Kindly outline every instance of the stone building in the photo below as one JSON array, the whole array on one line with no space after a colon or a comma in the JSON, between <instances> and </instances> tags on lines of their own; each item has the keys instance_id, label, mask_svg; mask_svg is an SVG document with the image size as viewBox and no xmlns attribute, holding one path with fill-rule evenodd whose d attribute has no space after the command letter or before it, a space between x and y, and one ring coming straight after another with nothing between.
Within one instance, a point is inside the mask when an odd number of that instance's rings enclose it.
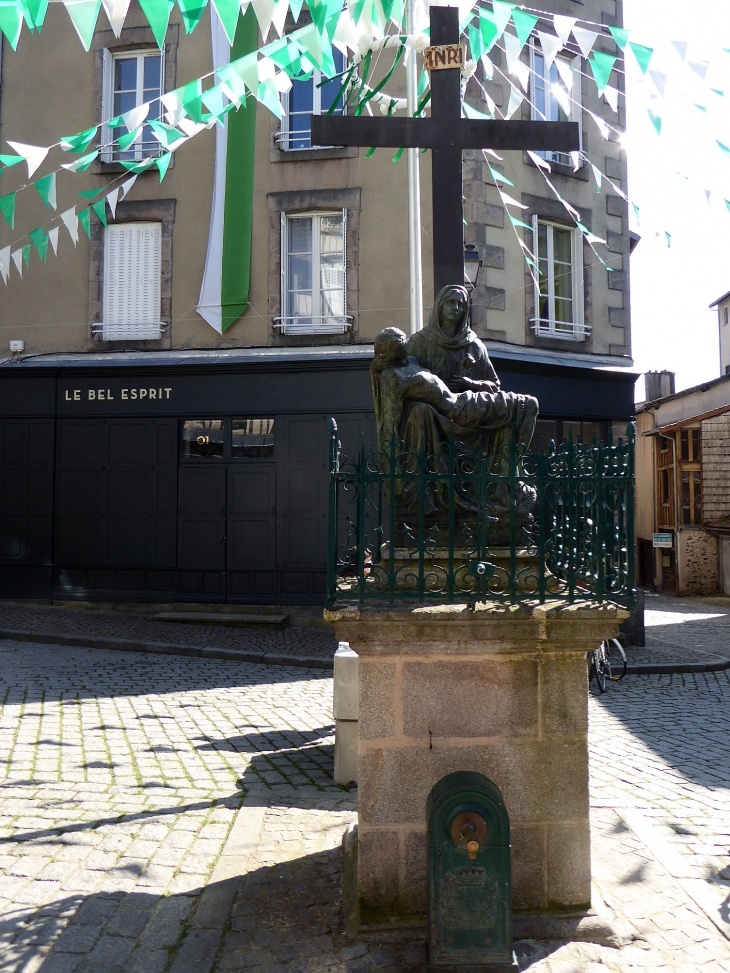
<instances>
[{"instance_id":1,"label":"stone building","mask_svg":"<svg viewBox=\"0 0 730 973\"><path fill-rule=\"evenodd\" d=\"M317 603L323 598L326 557L328 417L337 417L346 452L373 429L368 368L375 334L387 324L408 330L408 227L405 159L394 164L391 151L311 147L307 115L327 110L334 96L317 71L284 94L282 120L254 101L176 150L162 182L156 167L143 171L114 208L90 213L90 233L73 246L64 226L44 265L33 252L21 278L12 262L0 305L0 337L24 349L0 366L0 421L3 486L0 514L0 577L5 593L23 597L276 604ZM473 321L507 390L536 394L542 406L538 442L624 430L633 412L629 302L629 232L626 200L626 159L615 131L604 141L595 118L621 130L625 120L623 94L615 111L602 99L573 39L555 60L572 76L570 117L581 124L583 150L610 180L598 194L590 164L551 153L551 183L592 234L607 241L608 273L526 152L488 158L494 170L514 183L526 243L541 255L542 285L536 289L484 155L473 151L465 157L465 243L475 245L484 264L473 300ZM43 147L142 104L168 94L226 62L229 50L211 6L189 36L176 6L161 50L135 1L117 38L101 13L88 55L83 52L62 4L51 4L41 32L23 31L16 52L3 45L0 138ZM114 148L108 125L100 126L101 154L81 173L58 172L58 212L66 211L87 194L123 185L128 175L122 164L161 152L147 123L140 139L124 149ZM520 56L533 88L515 117L567 118L553 92L556 82L533 35ZM466 101L504 113L511 94L503 53L495 46L491 81L480 66ZM622 0L550 0L542 7L598 25L621 25ZM15 230L0 226L0 251L52 216L31 187L17 194ZM420 155L425 307L432 303L430 158ZM3 172L3 194L28 183L24 164ZM34 179L72 159L55 147ZM595 48L620 54L607 32ZM623 73L616 70L611 83L623 90Z\"/></svg>"},{"instance_id":2,"label":"stone building","mask_svg":"<svg viewBox=\"0 0 730 973\"><path fill-rule=\"evenodd\" d=\"M730 376L723 376L700 386L645 402L637 411L637 451L636 455L637 529L640 585L685 595L724 592L730 594ZM648 391L658 382L648 382Z\"/></svg>"}]
</instances>

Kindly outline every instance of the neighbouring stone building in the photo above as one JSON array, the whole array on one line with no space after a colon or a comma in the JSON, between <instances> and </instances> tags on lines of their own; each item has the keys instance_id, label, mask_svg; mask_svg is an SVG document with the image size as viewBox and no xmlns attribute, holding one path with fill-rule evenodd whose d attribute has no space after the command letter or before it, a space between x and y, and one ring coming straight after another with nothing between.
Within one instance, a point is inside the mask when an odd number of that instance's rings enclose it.
<instances>
[{"instance_id":1,"label":"neighbouring stone building","mask_svg":"<svg viewBox=\"0 0 730 973\"><path fill-rule=\"evenodd\" d=\"M724 592L730 595L730 374L699 386L647 401L637 409L637 451L636 455L637 527L640 584L685 595ZM648 373L647 393L673 384L671 373Z\"/></svg>"},{"instance_id":2,"label":"neighbouring stone building","mask_svg":"<svg viewBox=\"0 0 730 973\"><path fill-rule=\"evenodd\" d=\"M327 419L336 416L346 452L373 429L369 371L374 335L387 324L408 330L408 226L405 160L392 162L393 151L311 147L308 115L327 110L335 96L316 71L284 92L282 120L254 101L176 150L162 182L156 167L140 173L126 196L90 215L89 238L81 231L77 245L32 187L18 192L14 228L0 226L0 253L37 225L59 225L58 254L41 263L34 250L21 278L12 262L0 305L1 343L22 342L24 350L0 366L0 426L3 487L0 514L0 584L6 596L113 601L127 600L315 604L323 600L326 561ZM535 32L520 56L532 88L515 116L579 121L586 159L549 154L552 184L592 234L607 241L608 273L527 153L506 153L490 165L515 185L508 191L522 206L520 235L540 256L542 285L535 287L483 153L465 156L465 243L475 245L484 265L474 297L474 323L507 390L537 395L542 406L537 442L622 433L633 412L629 302L629 252L626 159L618 137L625 124L622 69L611 78L620 95L616 111L602 98L573 38L547 68ZM16 52L4 41L0 95L0 138L37 146L57 145L59 138L100 124L101 154L79 174L57 170L58 213L87 205L94 190L107 193L129 176L122 163L160 155L148 123L136 143L115 149L112 116L151 103L153 116L168 95L219 66L230 50L211 6L189 36L175 6L161 52L142 10L133 0L118 38L101 12L89 53L84 53L62 4L51 4L41 32L23 30ZM545 0L546 13L579 16L600 35L596 49L622 56L606 29L622 23L622 0ZM503 50L495 46L491 80L481 66L465 97L480 111L506 112L511 89ZM432 302L430 157L421 155L425 308ZM28 183L25 164L3 171L2 194ZM34 179L76 158L54 148ZM607 177L599 194L588 157ZM403 94L398 72L388 90ZM596 119L611 126L605 141ZM549 15L535 29L553 30ZM560 79L573 79L558 99Z\"/></svg>"}]
</instances>

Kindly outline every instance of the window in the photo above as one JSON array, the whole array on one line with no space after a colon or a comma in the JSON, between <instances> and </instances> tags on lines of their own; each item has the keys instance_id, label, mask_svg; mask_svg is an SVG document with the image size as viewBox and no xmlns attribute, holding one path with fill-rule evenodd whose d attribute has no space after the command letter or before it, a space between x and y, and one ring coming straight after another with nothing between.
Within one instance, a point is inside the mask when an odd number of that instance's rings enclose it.
<instances>
[{"instance_id":1,"label":"window","mask_svg":"<svg viewBox=\"0 0 730 973\"><path fill-rule=\"evenodd\" d=\"M534 334L568 340L583 340L591 329L583 323L582 242L576 230L560 224L550 223L534 217L533 224L536 254L538 258L538 281L535 287L536 317L532 319Z\"/></svg>"},{"instance_id":2,"label":"window","mask_svg":"<svg viewBox=\"0 0 730 973\"><path fill-rule=\"evenodd\" d=\"M581 110L581 90L580 57L570 58L556 57L548 70L539 42L533 40L531 51L533 96L531 113L533 120L580 122ZM570 154L552 151L540 151L538 155L550 162L571 166Z\"/></svg>"},{"instance_id":3,"label":"window","mask_svg":"<svg viewBox=\"0 0 730 973\"><path fill-rule=\"evenodd\" d=\"M723 310L723 324L726 325L729 323L729 312L730 310L728 306L726 305Z\"/></svg>"},{"instance_id":4,"label":"window","mask_svg":"<svg viewBox=\"0 0 730 973\"><path fill-rule=\"evenodd\" d=\"M657 526L658 530L675 527L674 493L674 437L660 436L657 446L656 458L657 468Z\"/></svg>"},{"instance_id":5,"label":"window","mask_svg":"<svg viewBox=\"0 0 730 973\"><path fill-rule=\"evenodd\" d=\"M336 212L289 215L282 213L282 301L283 315L274 319L274 325L285 334L327 334L344 333L351 325L352 317L346 313L345 239L346 210Z\"/></svg>"},{"instance_id":6,"label":"window","mask_svg":"<svg viewBox=\"0 0 730 973\"><path fill-rule=\"evenodd\" d=\"M109 120L149 102L148 120L158 120L161 116L161 105L160 98L163 92L163 54L159 51L130 51L115 53L105 50L102 107L103 121ZM123 150L113 141L129 133L124 126L109 129L105 124L102 129L102 162L125 161L139 161L146 157L159 155L161 150L159 141L155 138L149 125L144 124L139 138Z\"/></svg>"},{"instance_id":7,"label":"window","mask_svg":"<svg viewBox=\"0 0 730 973\"><path fill-rule=\"evenodd\" d=\"M682 523L686 525L693 524L697 525L701 524L701 471L682 471L680 479L681 499L681 509Z\"/></svg>"},{"instance_id":8,"label":"window","mask_svg":"<svg viewBox=\"0 0 730 973\"><path fill-rule=\"evenodd\" d=\"M680 433L680 458L683 463L697 463L701 462L701 429L696 428L692 429L683 429Z\"/></svg>"},{"instance_id":9,"label":"window","mask_svg":"<svg viewBox=\"0 0 730 973\"><path fill-rule=\"evenodd\" d=\"M249 418L245 419L197 419L185 420L182 424L182 458L186 460L242 460L271 458L274 454L274 432L275 420L271 418Z\"/></svg>"},{"instance_id":10,"label":"window","mask_svg":"<svg viewBox=\"0 0 730 973\"><path fill-rule=\"evenodd\" d=\"M91 329L104 340L158 339L163 331L160 308L161 223L139 223L111 224L106 228L104 238L103 323Z\"/></svg>"},{"instance_id":11,"label":"window","mask_svg":"<svg viewBox=\"0 0 730 973\"><path fill-rule=\"evenodd\" d=\"M284 112L281 129L275 138L279 148L286 151L308 149L312 148L311 137L310 115L327 113L335 102L340 92L343 80L340 75L328 80L316 68L306 80L294 80L291 89L284 96ZM344 56L334 48L332 53L337 75L344 71ZM341 104L333 113L342 114Z\"/></svg>"}]
</instances>

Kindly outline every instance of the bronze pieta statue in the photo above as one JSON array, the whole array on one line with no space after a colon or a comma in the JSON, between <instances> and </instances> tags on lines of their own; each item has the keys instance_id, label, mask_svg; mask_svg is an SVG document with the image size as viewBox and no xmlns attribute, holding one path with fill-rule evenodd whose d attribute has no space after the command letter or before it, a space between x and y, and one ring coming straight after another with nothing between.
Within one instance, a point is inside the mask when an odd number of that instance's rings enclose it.
<instances>
[{"instance_id":1,"label":"bronze pieta statue","mask_svg":"<svg viewBox=\"0 0 730 973\"><path fill-rule=\"evenodd\" d=\"M400 442L398 451L403 472L416 472L418 455L425 454L431 470L443 469L451 440L455 442L461 470L476 456L486 457L492 473L506 472L507 447L514 437L520 453L529 448L538 415L538 401L532 397L502 391L485 346L468 324L469 296L463 285L448 285L439 292L427 327L408 340L400 329L387 328L377 335L371 373L378 437L381 444L396 439ZM487 498L484 513L491 523L488 534L491 543L498 544L508 541L511 500L508 483L495 483ZM448 519L448 484L429 481L425 503L428 524L445 527ZM477 499L473 484L456 479L453 496L456 523L460 526L476 522ZM419 498L416 482L399 480L395 500L399 518L412 519L418 513ZM536 495L533 489L519 482L514 500L517 527L529 527Z\"/></svg>"}]
</instances>

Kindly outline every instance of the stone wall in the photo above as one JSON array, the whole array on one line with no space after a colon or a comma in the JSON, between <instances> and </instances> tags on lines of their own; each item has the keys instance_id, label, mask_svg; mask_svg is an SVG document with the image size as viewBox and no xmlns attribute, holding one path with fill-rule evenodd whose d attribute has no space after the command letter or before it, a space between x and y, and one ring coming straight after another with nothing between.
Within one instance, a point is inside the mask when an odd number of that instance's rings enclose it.
<instances>
[{"instance_id":1,"label":"stone wall","mask_svg":"<svg viewBox=\"0 0 730 973\"><path fill-rule=\"evenodd\" d=\"M682 595L699 595L716 593L718 589L718 556L717 539L702 528L680 527L677 532L677 594Z\"/></svg>"},{"instance_id":2,"label":"stone wall","mask_svg":"<svg viewBox=\"0 0 730 973\"><path fill-rule=\"evenodd\" d=\"M730 516L730 412L706 419L702 423L702 522L713 522Z\"/></svg>"}]
</instances>

